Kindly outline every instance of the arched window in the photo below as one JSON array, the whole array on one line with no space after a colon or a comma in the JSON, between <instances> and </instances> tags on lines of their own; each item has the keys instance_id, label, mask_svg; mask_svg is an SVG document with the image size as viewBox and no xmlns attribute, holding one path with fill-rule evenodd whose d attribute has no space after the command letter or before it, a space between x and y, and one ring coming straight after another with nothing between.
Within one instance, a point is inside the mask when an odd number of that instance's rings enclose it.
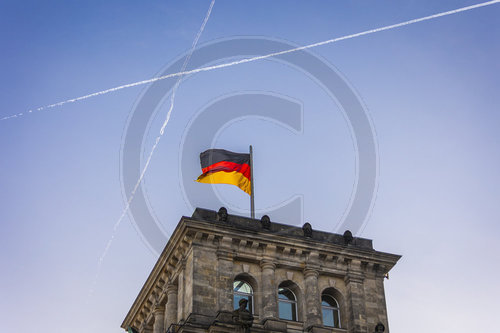
<instances>
[{"instance_id":1,"label":"arched window","mask_svg":"<svg viewBox=\"0 0 500 333\"><path fill-rule=\"evenodd\" d=\"M336 299L330 295L323 293L321 298L322 302L322 307L323 325L333 327L340 328L340 314L339 305Z\"/></svg>"},{"instance_id":2,"label":"arched window","mask_svg":"<svg viewBox=\"0 0 500 333\"><path fill-rule=\"evenodd\" d=\"M239 308L239 301L242 299L247 299L248 301L247 308L252 314L253 312L253 290L249 283L246 282L242 280L235 280L233 284L233 307L235 310Z\"/></svg>"},{"instance_id":3,"label":"arched window","mask_svg":"<svg viewBox=\"0 0 500 333\"><path fill-rule=\"evenodd\" d=\"M288 320L297 321L297 299L294 293L290 289L286 288L278 288L279 314L279 318Z\"/></svg>"}]
</instances>

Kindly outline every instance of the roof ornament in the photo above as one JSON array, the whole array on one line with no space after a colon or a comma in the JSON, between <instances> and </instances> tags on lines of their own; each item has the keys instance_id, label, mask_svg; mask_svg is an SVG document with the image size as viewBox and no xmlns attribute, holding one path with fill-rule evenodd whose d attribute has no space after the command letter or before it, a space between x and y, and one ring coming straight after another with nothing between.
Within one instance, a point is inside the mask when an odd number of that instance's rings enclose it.
<instances>
[{"instance_id":1,"label":"roof ornament","mask_svg":"<svg viewBox=\"0 0 500 333\"><path fill-rule=\"evenodd\" d=\"M217 213L217 221L224 222L226 222L228 218L228 213L226 208L225 207L221 207Z\"/></svg>"},{"instance_id":2,"label":"roof ornament","mask_svg":"<svg viewBox=\"0 0 500 333\"><path fill-rule=\"evenodd\" d=\"M353 236L351 231L350 230L346 230L343 235L344 241L346 245L350 244L353 240Z\"/></svg>"},{"instance_id":3,"label":"roof ornament","mask_svg":"<svg viewBox=\"0 0 500 333\"><path fill-rule=\"evenodd\" d=\"M261 220L260 220L262 228L270 231L271 223L270 219L268 215L263 215L265 216L262 216Z\"/></svg>"},{"instance_id":4,"label":"roof ornament","mask_svg":"<svg viewBox=\"0 0 500 333\"><path fill-rule=\"evenodd\" d=\"M304 233L304 237L311 238L312 236L312 227L310 223L306 222L303 226L302 228Z\"/></svg>"}]
</instances>

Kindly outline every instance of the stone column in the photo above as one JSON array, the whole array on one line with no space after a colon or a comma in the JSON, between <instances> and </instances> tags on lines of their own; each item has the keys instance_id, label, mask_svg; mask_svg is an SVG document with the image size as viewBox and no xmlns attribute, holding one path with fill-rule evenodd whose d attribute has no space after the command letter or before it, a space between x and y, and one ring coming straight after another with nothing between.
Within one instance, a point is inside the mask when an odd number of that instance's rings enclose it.
<instances>
[{"instance_id":1,"label":"stone column","mask_svg":"<svg viewBox=\"0 0 500 333\"><path fill-rule=\"evenodd\" d=\"M264 259L260 263L262 272L261 276L262 304L263 304L262 319L267 319L271 318L278 319L277 304L277 289L275 275L275 271L276 265L272 260Z\"/></svg>"},{"instance_id":2,"label":"stone column","mask_svg":"<svg viewBox=\"0 0 500 333\"><path fill-rule=\"evenodd\" d=\"M220 312L232 312L233 310L232 306L231 306L233 298L233 256L232 252L226 249L217 249L217 280L216 284L217 290L217 310Z\"/></svg>"},{"instance_id":3,"label":"stone column","mask_svg":"<svg viewBox=\"0 0 500 333\"><path fill-rule=\"evenodd\" d=\"M167 302L165 308L165 330L169 328L173 324L177 324L177 297L178 289L176 285L169 283L166 288L167 298Z\"/></svg>"},{"instance_id":4,"label":"stone column","mask_svg":"<svg viewBox=\"0 0 500 333\"><path fill-rule=\"evenodd\" d=\"M280 321L278 317L278 308L277 301L278 293L275 272L276 265L272 259L263 259L261 262L261 268L262 272L261 277L262 302L263 306L262 315L262 322L266 331L279 332L287 332L287 326L286 322Z\"/></svg>"},{"instance_id":5,"label":"stone column","mask_svg":"<svg viewBox=\"0 0 500 333\"><path fill-rule=\"evenodd\" d=\"M156 305L153 311L154 318L153 329L153 333L164 333L164 316L165 310L163 306L157 306Z\"/></svg>"},{"instance_id":6,"label":"stone column","mask_svg":"<svg viewBox=\"0 0 500 333\"><path fill-rule=\"evenodd\" d=\"M379 322L381 322L385 327L385 333L389 333L389 328L388 324L387 311L385 296L384 285L384 281L385 277L383 275L381 276L376 277L377 294L378 306L378 311L379 309L378 316Z\"/></svg>"},{"instance_id":7,"label":"stone column","mask_svg":"<svg viewBox=\"0 0 500 333\"><path fill-rule=\"evenodd\" d=\"M345 277L345 281L347 289L347 310L348 314L347 318L349 322L350 332L355 333L364 333L368 331L366 316L365 302L364 285L363 286L364 277L360 274L348 273Z\"/></svg>"},{"instance_id":8,"label":"stone column","mask_svg":"<svg viewBox=\"0 0 500 333\"><path fill-rule=\"evenodd\" d=\"M183 323L186 318L184 316L184 304L185 296L184 298L185 292L184 273L184 269L183 269L179 272L178 277L178 288L177 309L177 322L181 323L182 321Z\"/></svg>"},{"instance_id":9,"label":"stone column","mask_svg":"<svg viewBox=\"0 0 500 333\"><path fill-rule=\"evenodd\" d=\"M316 325L321 325L322 323L321 298L319 293L318 282L318 271L315 269L309 268L304 269L305 289L305 304L306 308L305 325L306 328Z\"/></svg>"}]
</instances>

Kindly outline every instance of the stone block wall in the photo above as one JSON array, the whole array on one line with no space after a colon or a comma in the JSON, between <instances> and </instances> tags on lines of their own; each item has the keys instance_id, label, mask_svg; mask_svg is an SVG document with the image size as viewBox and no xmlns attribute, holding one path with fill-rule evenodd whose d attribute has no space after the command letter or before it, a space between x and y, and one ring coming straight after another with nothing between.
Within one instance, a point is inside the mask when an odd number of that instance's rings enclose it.
<instances>
[{"instance_id":1,"label":"stone block wall","mask_svg":"<svg viewBox=\"0 0 500 333\"><path fill-rule=\"evenodd\" d=\"M170 240L121 327L134 327L140 332L165 333L168 328L177 332L244 332L232 319L233 303L233 281L242 279L253 287L254 323L249 332L373 333L377 323L382 323L389 332L388 327L384 288L384 275L398 260L399 256L375 251L371 246L371 241L355 238L353 244L342 243L338 235L317 232L305 237L300 228L280 225L264 230L258 221L239 217L222 222L210 217L210 211L202 211L201 218L183 218ZM289 288L295 294L297 303L297 321L279 319L278 300L278 289L280 285ZM340 328L323 326L321 295L326 292L337 300L340 310Z\"/></svg>"}]
</instances>

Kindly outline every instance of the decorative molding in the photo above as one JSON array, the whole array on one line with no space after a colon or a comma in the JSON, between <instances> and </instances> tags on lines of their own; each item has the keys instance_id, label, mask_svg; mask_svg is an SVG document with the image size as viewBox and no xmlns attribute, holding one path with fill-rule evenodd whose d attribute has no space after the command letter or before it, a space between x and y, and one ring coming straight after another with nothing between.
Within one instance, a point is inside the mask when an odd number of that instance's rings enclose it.
<instances>
[{"instance_id":1,"label":"decorative molding","mask_svg":"<svg viewBox=\"0 0 500 333\"><path fill-rule=\"evenodd\" d=\"M233 260L234 256L233 252L228 250L222 249L217 249L216 253L218 260L234 261Z\"/></svg>"},{"instance_id":2,"label":"decorative molding","mask_svg":"<svg viewBox=\"0 0 500 333\"><path fill-rule=\"evenodd\" d=\"M277 245L273 244L266 244L268 243L264 244L263 249L264 254L268 256L275 257L277 250Z\"/></svg>"},{"instance_id":3,"label":"decorative molding","mask_svg":"<svg viewBox=\"0 0 500 333\"><path fill-rule=\"evenodd\" d=\"M167 285L165 290L167 294L167 296L169 296L173 294L177 294L178 292L178 286L172 283L171 283Z\"/></svg>"},{"instance_id":4,"label":"decorative molding","mask_svg":"<svg viewBox=\"0 0 500 333\"><path fill-rule=\"evenodd\" d=\"M358 274L348 273L344 278L345 283L347 284L354 283L358 283L362 284L364 280L364 276L360 274Z\"/></svg>"},{"instance_id":5,"label":"decorative molding","mask_svg":"<svg viewBox=\"0 0 500 333\"><path fill-rule=\"evenodd\" d=\"M208 248L216 253L218 260L238 261L243 272L249 273L253 264L257 264L268 274L279 266L281 275L283 272L288 280L299 279L302 271L304 278L321 275L330 287L341 284L342 277L346 283L364 283L364 279L371 279L381 277L394 266L400 256L384 253L361 247L351 246L347 251L345 246L330 242L315 243L313 239L286 237L277 233L258 228L247 233L243 233L233 224L214 223L196 216L193 218L183 217L170 239L124 321L122 327L145 319L168 299L169 295L178 294L177 276L186 266L186 259L193 255L193 248Z\"/></svg>"},{"instance_id":6,"label":"decorative molding","mask_svg":"<svg viewBox=\"0 0 500 333\"><path fill-rule=\"evenodd\" d=\"M319 273L318 269L313 268L309 267L306 267L304 270L304 278L306 279L310 277L313 277L317 279L319 275Z\"/></svg>"},{"instance_id":7,"label":"decorative molding","mask_svg":"<svg viewBox=\"0 0 500 333\"><path fill-rule=\"evenodd\" d=\"M159 304L156 304L152 312L155 316L159 313L164 314L165 308L163 305Z\"/></svg>"},{"instance_id":8,"label":"decorative molding","mask_svg":"<svg viewBox=\"0 0 500 333\"><path fill-rule=\"evenodd\" d=\"M213 243L215 238L215 235L213 234L209 234L207 238L207 243Z\"/></svg>"},{"instance_id":9,"label":"decorative molding","mask_svg":"<svg viewBox=\"0 0 500 333\"><path fill-rule=\"evenodd\" d=\"M261 259L260 265L262 270L267 269L272 269L274 271L276 269L276 265L274 261L272 260L267 259L263 259L262 261Z\"/></svg>"}]
</instances>

